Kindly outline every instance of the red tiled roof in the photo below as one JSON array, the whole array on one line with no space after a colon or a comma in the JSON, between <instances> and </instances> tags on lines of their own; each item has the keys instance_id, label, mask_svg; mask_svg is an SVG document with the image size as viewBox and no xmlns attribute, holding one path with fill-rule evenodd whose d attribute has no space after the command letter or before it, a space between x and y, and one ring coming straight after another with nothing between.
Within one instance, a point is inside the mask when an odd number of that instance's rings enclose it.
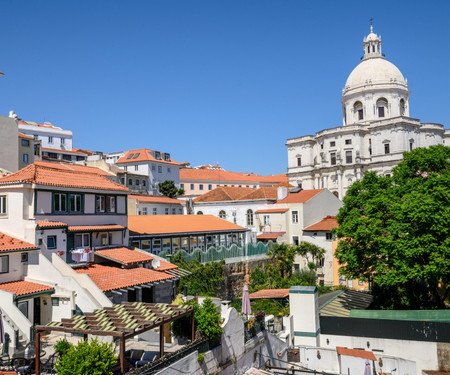
<instances>
[{"instance_id":1,"label":"red tiled roof","mask_svg":"<svg viewBox=\"0 0 450 375\"><path fill-rule=\"evenodd\" d=\"M140 202L157 203L163 203L178 204L182 204L185 202L179 200L167 197L159 196L152 196L148 195L146 196L134 195L130 195L127 197L135 199Z\"/></svg>"},{"instance_id":2,"label":"red tiled roof","mask_svg":"<svg viewBox=\"0 0 450 375\"><path fill-rule=\"evenodd\" d=\"M13 293L17 296L27 295L45 291L54 291L54 288L50 286L26 281L14 281L0 284L0 289L9 292Z\"/></svg>"},{"instance_id":3,"label":"red tiled roof","mask_svg":"<svg viewBox=\"0 0 450 375\"><path fill-rule=\"evenodd\" d=\"M233 172L215 169L205 169L183 168L180 171L180 181L186 180L191 181L217 181L221 183L232 182L247 182L252 183L264 182L269 183L271 182L275 184L289 180L285 174L270 176L262 176L251 173Z\"/></svg>"},{"instance_id":4,"label":"red tiled roof","mask_svg":"<svg viewBox=\"0 0 450 375\"><path fill-rule=\"evenodd\" d=\"M343 355L361 358L372 360L376 361L377 360L373 352L372 351L368 351L357 349L350 349L342 347L336 347L337 352L339 355Z\"/></svg>"},{"instance_id":5,"label":"red tiled roof","mask_svg":"<svg viewBox=\"0 0 450 375\"><path fill-rule=\"evenodd\" d=\"M224 231L241 231L246 229L244 228L212 215L140 215L136 216L128 216L128 225L130 232L137 234L146 234L150 235L159 234L186 233Z\"/></svg>"},{"instance_id":6,"label":"red tiled roof","mask_svg":"<svg viewBox=\"0 0 450 375\"><path fill-rule=\"evenodd\" d=\"M72 147L72 149L76 152L82 153L87 155L90 156L94 154L94 152L89 150L80 149Z\"/></svg>"},{"instance_id":7,"label":"red tiled roof","mask_svg":"<svg viewBox=\"0 0 450 375\"><path fill-rule=\"evenodd\" d=\"M302 230L307 231L330 231L333 229L338 227L339 225L336 220L336 216L327 216L319 222L312 225Z\"/></svg>"},{"instance_id":8,"label":"red tiled roof","mask_svg":"<svg viewBox=\"0 0 450 375\"><path fill-rule=\"evenodd\" d=\"M40 165L39 163L34 163L12 174L2 178L0 178L0 185L6 184L23 183L34 183L40 185L67 187L86 189L107 190L127 192L130 190L129 189L117 183L116 183L97 173L90 173L78 171L67 170L63 170L59 167L53 167Z\"/></svg>"},{"instance_id":9,"label":"red tiled roof","mask_svg":"<svg viewBox=\"0 0 450 375\"><path fill-rule=\"evenodd\" d=\"M255 211L255 213L283 213L288 211L288 208L272 208L270 209L263 209Z\"/></svg>"},{"instance_id":10,"label":"red tiled roof","mask_svg":"<svg viewBox=\"0 0 450 375\"><path fill-rule=\"evenodd\" d=\"M24 125L28 125L41 127L55 129L62 130L62 128L53 126L53 125L46 124L42 124L30 121L26 121L22 120L17 122L19 123L18 124Z\"/></svg>"},{"instance_id":11,"label":"red tiled roof","mask_svg":"<svg viewBox=\"0 0 450 375\"><path fill-rule=\"evenodd\" d=\"M171 157L169 161L162 159L155 159L151 154L155 150L143 149L138 149L132 150L127 151L125 155L121 157L117 160L116 164L128 163L132 163L144 161L149 161L168 164L180 165L180 163L175 162ZM164 157L164 153L160 152L162 158ZM130 154L134 155L128 159ZM135 156L138 154L137 158Z\"/></svg>"},{"instance_id":12,"label":"red tiled roof","mask_svg":"<svg viewBox=\"0 0 450 375\"><path fill-rule=\"evenodd\" d=\"M79 152L71 150L66 150L54 148L48 148L42 147L42 151L50 152L54 152L66 154L72 154L86 156L86 154L84 153Z\"/></svg>"},{"instance_id":13,"label":"red tiled roof","mask_svg":"<svg viewBox=\"0 0 450 375\"><path fill-rule=\"evenodd\" d=\"M221 186L210 191L194 199L193 202L210 202L229 201L233 201L241 199L244 196L248 195L255 190L251 188L235 187L228 187Z\"/></svg>"},{"instance_id":14,"label":"red tiled roof","mask_svg":"<svg viewBox=\"0 0 450 375\"><path fill-rule=\"evenodd\" d=\"M94 264L80 269L75 269L76 272L82 274L88 274L92 281L104 292L149 283L167 280L175 278L176 277L163 272L159 272L145 268L120 269L120 268L104 266L98 264Z\"/></svg>"},{"instance_id":15,"label":"red tiled roof","mask_svg":"<svg viewBox=\"0 0 450 375\"><path fill-rule=\"evenodd\" d=\"M10 236L3 233L0 233L0 252L14 251L23 250L34 250L39 248L35 245Z\"/></svg>"},{"instance_id":16,"label":"red tiled roof","mask_svg":"<svg viewBox=\"0 0 450 375\"><path fill-rule=\"evenodd\" d=\"M118 230L122 230L126 228L122 226L117 224L111 224L109 225L88 225L72 226L68 226L68 230L69 232L90 231L99 231Z\"/></svg>"},{"instance_id":17,"label":"red tiled roof","mask_svg":"<svg viewBox=\"0 0 450 375\"><path fill-rule=\"evenodd\" d=\"M35 161L35 164L41 166L58 169L65 170L83 172L89 173L93 173L105 176L114 176L114 174L106 171L100 168L75 164L63 161L57 162L39 161Z\"/></svg>"},{"instance_id":18,"label":"red tiled roof","mask_svg":"<svg viewBox=\"0 0 450 375\"><path fill-rule=\"evenodd\" d=\"M19 132L18 133L19 138L29 139L30 140L34 140L34 136L33 138L32 136Z\"/></svg>"},{"instance_id":19,"label":"red tiled roof","mask_svg":"<svg viewBox=\"0 0 450 375\"><path fill-rule=\"evenodd\" d=\"M69 226L65 223L57 221L39 221L41 222L37 222L37 226L41 229L48 228L56 228L65 227Z\"/></svg>"},{"instance_id":20,"label":"red tiled roof","mask_svg":"<svg viewBox=\"0 0 450 375\"><path fill-rule=\"evenodd\" d=\"M279 203L304 203L306 202L325 189L313 189L309 190L301 190L300 192L296 193L291 193L285 198L282 200L276 202Z\"/></svg>"},{"instance_id":21,"label":"red tiled roof","mask_svg":"<svg viewBox=\"0 0 450 375\"><path fill-rule=\"evenodd\" d=\"M249 295L250 299L280 299L289 297L289 289L265 289L252 293Z\"/></svg>"},{"instance_id":22,"label":"red tiled roof","mask_svg":"<svg viewBox=\"0 0 450 375\"><path fill-rule=\"evenodd\" d=\"M257 189L256 190L252 189L253 191L246 195L240 198L240 200L248 200L267 199L271 199L276 200L277 198L277 188L275 187L261 187Z\"/></svg>"},{"instance_id":23,"label":"red tiled roof","mask_svg":"<svg viewBox=\"0 0 450 375\"><path fill-rule=\"evenodd\" d=\"M127 265L137 263L151 262L154 258L147 254L145 254L139 251L133 250L123 247L122 248L104 249L95 251L95 255L98 255L105 258Z\"/></svg>"},{"instance_id":24,"label":"red tiled roof","mask_svg":"<svg viewBox=\"0 0 450 375\"><path fill-rule=\"evenodd\" d=\"M285 232L265 232L257 236L257 239L276 239L281 236L285 234Z\"/></svg>"},{"instance_id":25,"label":"red tiled roof","mask_svg":"<svg viewBox=\"0 0 450 375\"><path fill-rule=\"evenodd\" d=\"M165 271L177 269L179 268L178 266L169 262L160 260L160 266L156 269L154 270L159 271Z\"/></svg>"}]
</instances>

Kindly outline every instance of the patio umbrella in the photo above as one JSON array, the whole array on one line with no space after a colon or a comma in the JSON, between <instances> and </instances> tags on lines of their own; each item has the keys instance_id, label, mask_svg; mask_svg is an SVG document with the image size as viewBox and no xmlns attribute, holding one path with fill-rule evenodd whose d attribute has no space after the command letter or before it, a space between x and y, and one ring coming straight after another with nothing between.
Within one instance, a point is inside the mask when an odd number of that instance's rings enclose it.
<instances>
[{"instance_id":1,"label":"patio umbrella","mask_svg":"<svg viewBox=\"0 0 450 375\"><path fill-rule=\"evenodd\" d=\"M250 304L249 291L247 285L244 285L243 291L242 304L242 314L247 315L251 315L251 308Z\"/></svg>"},{"instance_id":2,"label":"patio umbrella","mask_svg":"<svg viewBox=\"0 0 450 375\"><path fill-rule=\"evenodd\" d=\"M2 310L0 308L0 344L6 343L5 342L5 334L3 324L2 314Z\"/></svg>"},{"instance_id":3,"label":"patio umbrella","mask_svg":"<svg viewBox=\"0 0 450 375\"><path fill-rule=\"evenodd\" d=\"M368 359L366 359L365 364L365 368L364 375L371 375L370 362Z\"/></svg>"}]
</instances>

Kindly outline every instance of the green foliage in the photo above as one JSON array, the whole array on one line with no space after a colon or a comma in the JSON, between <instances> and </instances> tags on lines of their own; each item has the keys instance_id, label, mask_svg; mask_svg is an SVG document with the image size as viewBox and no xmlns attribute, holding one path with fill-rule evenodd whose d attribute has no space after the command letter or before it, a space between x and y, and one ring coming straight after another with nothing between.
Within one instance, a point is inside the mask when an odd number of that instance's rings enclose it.
<instances>
[{"instance_id":1,"label":"green foliage","mask_svg":"<svg viewBox=\"0 0 450 375\"><path fill-rule=\"evenodd\" d=\"M178 190L173 180L167 180L158 184L159 190L159 192L163 195L167 197L174 198L177 194Z\"/></svg>"},{"instance_id":2,"label":"green foliage","mask_svg":"<svg viewBox=\"0 0 450 375\"><path fill-rule=\"evenodd\" d=\"M58 340L54 346L54 350L59 353L60 357L61 356L65 355L72 346L73 345L66 340L64 339L60 339L62 340Z\"/></svg>"},{"instance_id":3,"label":"green foliage","mask_svg":"<svg viewBox=\"0 0 450 375\"><path fill-rule=\"evenodd\" d=\"M315 264L317 260L319 260L323 258L325 254L325 250L314 244L304 241L302 241L296 248L296 253L306 258L309 267L312 269L309 265L311 263L313 263L315 269Z\"/></svg>"},{"instance_id":4,"label":"green foliage","mask_svg":"<svg viewBox=\"0 0 450 375\"><path fill-rule=\"evenodd\" d=\"M349 278L373 281L376 307L389 308L445 308L448 302L450 267L450 147L440 146L433 146L429 148L418 148L410 152L404 153L404 160L393 170L393 177L379 176L373 172L365 174L363 179L354 183L348 191L341 209L337 217L339 228L335 231L339 241L336 257L342 265L341 272Z\"/></svg>"},{"instance_id":5,"label":"green foliage","mask_svg":"<svg viewBox=\"0 0 450 375\"><path fill-rule=\"evenodd\" d=\"M191 274L180 278L179 285L181 291L185 285L188 287L188 293L192 294L196 293L202 296L208 296L212 297L216 296L223 282L224 261L218 262L210 262L203 264L198 260L194 260L189 262L184 261L181 253L178 253L172 257L171 262L186 270L187 270L193 273Z\"/></svg>"},{"instance_id":6,"label":"green foliage","mask_svg":"<svg viewBox=\"0 0 450 375\"><path fill-rule=\"evenodd\" d=\"M191 338L191 325L190 321L191 317L189 315L182 318L176 320L171 323L171 327L173 332L175 336L182 337ZM194 330L196 325L196 318L198 315L199 304L193 299L189 301L188 300L187 304L194 306ZM178 296L173 302L173 304L182 304L184 303L181 299L181 303L176 303L179 301Z\"/></svg>"},{"instance_id":7,"label":"green foliage","mask_svg":"<svg viewBox=\"0 0 450 375\"><path fill-rule=\"evenodd\" d=\"M199 364L201 365L203 364L205 359L204 358L204 353L199 353L198 355L198 359L197 359Z\"/></svg>"},{"instance_id":8,"label":"green foliage","mask_svg":"<svg viewBox=\"0 0 450 375\"><path fill-rule=\"evenodd\" d=\"M112 369L117 364L117 357L115 354L113 344L103 343L99 343L97 339L89 341L87 340L80 341L76 346L71 345L66 354L60 357L55 365L58 375L108 375L113 374Z\"/></svg>"},{"instance_id":9,"label":"green foliage","mask_svg":"<svg viewBox=\"0 0 450 375\"><path fill-rule=\"evenodd\" d=\"M195 317L197 322L197 329L205 338L210 339L214 339L219 338L222 333L223 329L219 326L221 319L216 307L210 298L206 298L203 302L201 306L199 307L197 316Z\"/></svg>"},{"instance_id":10,"label":"green foliage","mask_svg":"<svg viewBox=\"0 0 450 375\"><path fill-rule=\"evenodd\" d=\"M260 299L253 301L251 305L253 313L254 312L264 311L266 315L280 315L287 316L289 313L289 307L284 306L279 302L275 300L271 299Z\"/></svg>"},{"instance_id":11,"label":"green foliage","mask_svg":"<svg viewBox=\"0 0 450 375\"><path fill-rule=\"evenodd\" d=\"M185 194L185 190L183 188L179 188L177 191L176 196L183 196Z\"/></svg>"}]
</instances>

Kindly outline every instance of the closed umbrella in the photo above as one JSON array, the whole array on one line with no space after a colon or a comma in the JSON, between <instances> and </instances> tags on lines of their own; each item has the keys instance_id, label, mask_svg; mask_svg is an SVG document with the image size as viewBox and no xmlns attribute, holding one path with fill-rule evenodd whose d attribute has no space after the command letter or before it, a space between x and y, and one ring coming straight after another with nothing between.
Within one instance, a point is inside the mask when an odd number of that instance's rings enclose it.
<instances>
[{"instance_id":1,"label":"closed umbrella","mask_svg":"<svg viewBox=\"0 0 450 375\"><path fill-rule=\"evenodd\" d=\"M3 324L2 314L2 310L0 308L0 344L4 344L5 342L5 334Z\"/></svg>"},{"instance_id":2,"label":"closed umbrella","mask_svg":"<svg viewBox=\"0 0 450 375\"><path fill-rule=\"evenodd\" d=\"M366 359L365 364L365 368L364 375L371 375L370 362L368 359Z\"/></svg>"},{"instance_id":3,"label":"closed umbrella","mask_svg":"<svg viewBox=\"0 0 450 375\"><path fill-rule=\"evenodd\" d=\"M251 315L251 308L250 304L249 291L247 285L244 285L243 291L242 304L242 314L247 315Z\"/></svg>"}]
</instances>

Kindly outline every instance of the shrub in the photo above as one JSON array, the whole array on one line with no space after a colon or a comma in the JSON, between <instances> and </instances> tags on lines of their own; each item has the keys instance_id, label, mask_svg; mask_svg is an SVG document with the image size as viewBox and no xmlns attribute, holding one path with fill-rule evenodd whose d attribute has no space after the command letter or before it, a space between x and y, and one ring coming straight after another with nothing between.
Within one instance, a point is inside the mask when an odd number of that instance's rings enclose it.
<instances>
[{"instance_id":1,"label":"shrub","mask_svg":"<svg viewBox=\"0 0 450 375\"><path fill-rule=\"evenodd\" d=\"M60 356L64 356L73 345L66 340L64 339L60 339L62 340L58 340L56 344L54 346L55 351L58 352Z\"/></svg>"},{"instance_id":2,"label":"shrub","mask_svg":"<svg viewBox=\"0 0 450 375\"><path fill-rule=\"evenodd\" d=\"M117 357L114 351L114 347L112 343L99 343L97 339L89 341L88 340L80 341L77 346L71 345L66 354L59 358L55 366L58 375L113 375L112 368L117 364Z\"/></svg>"},{"instance_id":3,"label":"shrub","mask_svg":"<svg viewBox=\"0 0 450 375\"><path fill-rule=\"evenodd\" d=\"M204 353L199 353L198 356L198 362L201 366L204 362Z\"/></svg>"},{"instance_id":4,"label":"shrub","mask_svg":"<svg viewBox=\"0 0 450 375\"><path fill-rule=\"evenodd\" d=\"M208 339L216 339L220 337L222 333L223 329L219 326L221 319L216 307L210 298L206 298L203 302L202 306L199 307L198 313L196 317L197 325L197 330L201 332L204 337Z\"/></svg>"}]
</instances>

